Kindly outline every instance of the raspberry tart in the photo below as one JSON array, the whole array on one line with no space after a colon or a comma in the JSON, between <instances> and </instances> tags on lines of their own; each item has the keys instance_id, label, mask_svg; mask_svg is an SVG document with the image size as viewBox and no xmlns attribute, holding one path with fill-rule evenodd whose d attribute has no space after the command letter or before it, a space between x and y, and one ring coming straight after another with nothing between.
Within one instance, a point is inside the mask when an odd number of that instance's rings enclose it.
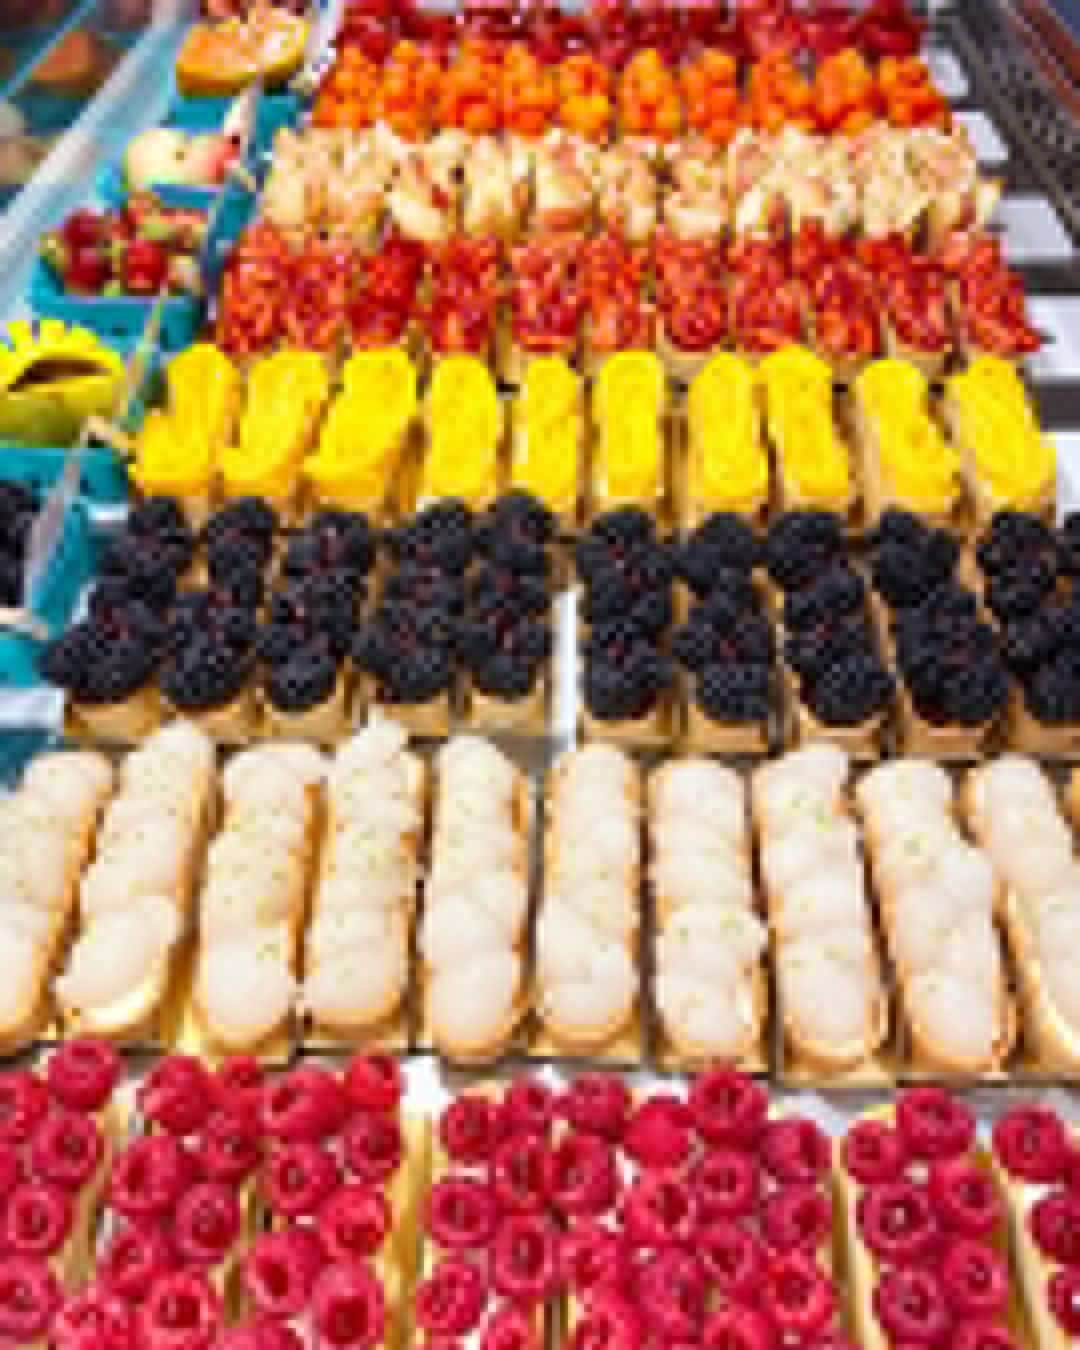
<instances>
[{"instance_id":1,"label":"raspberry tart","mask_svg":"<svg viewBox=\"0 0 1080 1350\"><path fill-rule=\"evenodd\" d=\"M877 1350L916 1344L991 1347L995 1350L1018 1350L1025 1341L1014 1321L1015 1303L1008 1253L1008 1217L986 1153L975 1144L975 1119L965 1105L939 1087L912 1088L900 1096L895 1106L862 1116L836 1145L839 1191L843 1206L855 1325L861 1345Z\"/></svg>"}]
</instances>

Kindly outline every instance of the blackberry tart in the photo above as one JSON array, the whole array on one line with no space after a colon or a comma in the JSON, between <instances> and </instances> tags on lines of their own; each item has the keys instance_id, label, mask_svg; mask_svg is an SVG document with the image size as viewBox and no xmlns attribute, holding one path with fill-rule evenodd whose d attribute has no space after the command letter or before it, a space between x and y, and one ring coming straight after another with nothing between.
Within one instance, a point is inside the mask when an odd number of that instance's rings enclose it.
<instances>
[{"instance_id":1,"label":"blackberry tart","mask_svg":"<svg viewBox=\"0 0 1080 1350\"><path fill-rule=\"evenodd\" d=\"M671 734L671 698L675 670L664 643L674 617L673 585L677 565L671 548L657 536L653 515L638 507L617 508L597 518L576 544L575 561L581 583L580 608L583 630L581 722L584 736L630 744L666 744Z\"/></svg>"},{"instance_id":2,"label":"blackberry tart","mask_svg":"<svg viewBox=\"0 0 1080 1350\"><path fill-rule=\"evenodd\" d=\"M161 719L161 704L154 681L165 651L165 627L151 611L137 602L107 603L99 599L93 602L88 616L45 645L38 662L42 677L65 692L73 725L77 731L101 743L135 745L158 726Z\"/></svg>"},{"instance_id":3,"label":"blackberry tart","mask_svg":"<svg viewBox=\"0 0 1080 1350\"><path fill-rule=\"evenodd\" d=\"M680 675L686 709L685 748L696 753L764 753L768 747L768 722L773 690L774 648L771 626L763 605L748 575L732 568L718 568L712 575L712 590L694 603L685 622L675 631L671 650Z\"/></svg>"},{"instance_id":4,"label":"blackberry tart","mask_svg":"<svg viewBox=\"0 0 1080 1350\"><path fill-rule=\"evenodd\" d=\"M235 603L231 595L218 587L184 593L172 616L169 627L171 656L159 679L163 698L171 711L196 723L220 745L247 745L261 728L254 681L257 623L254 610Z\"/></svg>"},{"instance_id":5,"label":"blackberry tart","mask_svg":"<svg viewBox=\"0 0 1080 1350\"><path fill-rule=\"evenodd\" d=\"M459 658L468 681L467 702L469 720L477 729L542 734L546 728L550 661L553 644L551 616L552 545L556 524L554 516L539 500L521 491L503 495L477 524L476 541L481 560L468 577L468 609L459 631Z\"/></svg>"},{"instance_id":6,"label":"blackberry tart","mask_svg":"<svg viewBox=\"0 0 1080 1350\"><path fill-rule=\"evenodd\" d=\"M881 657L864 579L849 563L842 519L827 511L791 511L774 522L766 542L766 559L782 644L782 667L788 713L786 737L794 745L823 740L839 744L855 757L877 757L884 725L896 694L894 679Z\"/></svg>"},{"instance_id":7,"label":"blackberry tart","mask_svg":"<svg viewBox=\"0 0 1080 1350\"><path fill-rule=\"evenodd\" d=\"M268 618L258 636L258 655L262 670L262 704L267 731L274 736L311 741L324 745L336 744L348 730L351 713L351 685L347 662L364 589L363 577L347 570L311 576L306 580L293 582L271 599Z\"/></svg>"},{"instance_id":8,"label":"blackberry tart","mask_svg":"<svg viewBox=\"0 0 1080 1350\"><path fill-rule=\"evenodd\" d=\"M369 703L406 727L415 736L440 738L450 734L456 668L457 620L445 608L429 607L403 599L391 601L383 600L355 635L351 646L353 665L373 682Z\"/></svg>"}]
</instances>

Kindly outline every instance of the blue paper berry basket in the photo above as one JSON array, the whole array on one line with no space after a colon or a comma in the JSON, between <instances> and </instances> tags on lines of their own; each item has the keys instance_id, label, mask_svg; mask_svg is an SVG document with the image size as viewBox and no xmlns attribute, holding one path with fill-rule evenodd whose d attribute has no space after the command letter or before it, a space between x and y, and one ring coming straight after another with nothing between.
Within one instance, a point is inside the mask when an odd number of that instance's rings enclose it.
<instances>
[{"instance_id":1,"label":"blue paper berry basket","mask_svg":"<svg viewBox=\"0 0 1080 1350\"><path fill-rule=\"evenodd\" d=\"M30 284L30 303L35 316L56 318L70 325L79 325L112 342L137 339L145 329L155 302L154 298L87 296L69 293L62 286L52 268L40 257L35 261ZM203 316L204 304L200 297L188 295L168 296L164 303L160 333L161 347L172 350L178 350L193 343Z\"/></svg>"}]
</instances>

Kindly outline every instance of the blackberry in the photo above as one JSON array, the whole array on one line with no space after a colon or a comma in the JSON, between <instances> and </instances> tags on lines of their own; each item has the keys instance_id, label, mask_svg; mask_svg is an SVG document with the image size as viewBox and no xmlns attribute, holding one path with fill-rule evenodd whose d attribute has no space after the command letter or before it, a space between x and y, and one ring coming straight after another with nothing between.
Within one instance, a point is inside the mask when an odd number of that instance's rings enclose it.
<instances>
[{"instance_id":1,"label":"blackberry","mask_svg":"<svg viewBox=\"0 0 1080 1350\"><path fill-rule=\"evenodd\" d=\"M976 557L980 567L989 578L1027 564L1036 564L1046 569L1056 578L1058 567L1057 541L1051 529L1036 516L1015 510L998 511L976 547Z\"/></svg>"},{"instance_id":2,"label":"blackberry","mask_svg":"<svg viewBox=\"0 0 1080 1350\"><path fill-rule=\"evenodd\" d=\"M874 656L876 649L874 634L864 614L837 617L837 621L789 634L785 638L784 657L787 665L804 680L812 683L819 679L840 654Z\"/></svg>"},{"instance_id":3,"label":"blackberry","mask_svg":"<svg viewBox=\"0 0 1080 1350\"><path fill-rule=\"evenodd\" d=\"M655 544L656 540L655 522L652 514L638 507L626 506L606 512L594 520L592 528L594 534L608 546L609 550L620 552L640 549Z\"/></svg>"},{"instance_id":4,"label":"blackberry","mask_svg":"<svg viewBox=\"0 0 1080 1350\"><path fill-rule=\"evenodd\" d=\"M176 499L168 496L157 495L146 498L132 507L127 519L126 527L129 533L138 536L158 536L171 533L192 535L191 529L180 505Z\"/></svg>"},{"instance_id":5,"label":"blackberry","mask_svg":"<svg viewBox=\"0 0 1080 1350\"><path fill-rule=\"evenodd\" d=\"M1059 639L1058 626L1062 610L1058 607L1047 607L1028 617L1011 622L1004 631L1002 641L1004 658L1009 669L1019 674L1031 672L1048 660L1058 647Z\"/></svg>"},{"instance_id":6,"label":"blackberry","mask_svg":"<svg viewBox=\"0 0 1080 1350\"><path fill-rule=\"evenodd\" d=\"M345 571L361 576L366 575L374 562L375 552L374 536L368 518L361 513L332 510L326 510L317 514L307 526L290 537L283 562L283 573L290 578L303 578L328 571Z\"/></svg>"},{"instance_id":7,"label":"blackberry","mask_svg":"<svg viewBox=\"0 0 1080 1350\"><path fill-rule=\"evenodd\" d=\"M333 694L337 680L339 664L324 646L317 644L296 651L288 661L273 668L265 685L266 693L270 704L280 712L290 714L306 712L327 701Z\"/></svg>"},{"instance_id":8,"label":"blackberry","mask_svg":"<svg viewBox=\"0 0 1080 1350\"><path fill-rule=\"evenodd\" d=\"M232 605L252 610L257 609L262 602L265 591L265 583L262 570L257 568L238 568L226 573L211 574L211 579L215 587Z\"/></svg>"},{"instance_id":9,"label":"blackberry","mask_svg":"<svg viewBox=\"0 0 1080 1350\"><path fill-rule=\"evenodd\" d=\"M639 589L631 577L620 568L605 564L604 568L594 570L586 586L581 610L584 621L589 624L600 623L626 614L633 606L639 596Z\"/></svg>"},{"instance_id":10,"label":"blackberry","mask_svg":"<svg viewBox=\"0 0 1080 1350\"><path fill-rule=\"evenodd\" d=\"M715 664L704 667L696 683L695 701L706 717L717 722L744 724L764 722L768 716L770 697L770 673L766 666L750 664Z\"/></svg>"},{"instance_id":11,"label":"blackberry","mask_svg":"<svg viewBox=\"0 0 1080 1350\"><path fill-rule=\"evenodd\" d=\"M241 693L252 675L252 660L241 657L227 645L206 639L173 660L161 676L161 690L174 706L183 711L203 711L224 705Z\"/></svg>"},{"instance_id":12,"label":"blackberry","mask_svg":"<svg viewBox=\"0 0 1080 1350\"><path fill-rule=\"evenodd\" d=\"M992 574L986 588L987 605L999 621L1004 623L1033 614L1054 587L1057 574L1043 560L1038 559Z\"/></svg>"},{"instance_id":13,"label":"blackberry","mask_svg":"<svg viewBox=\"0 0 1080 1350\"><path fill-rule=\"evenodd\" d=\"M533 689L540 671L550 656L552 639L549 626L526 618L503 634L500 642L479 660L471 660L467 663L474 682L481 692L490 696L510 700L526 697Z\"/></svg>"},{"instance_id":14,"label":"blackberry","mask_svg":"<svg viewBox=\"0 0 1080 1350\"><path fill-rule=\"evenodd\" d=\"M45 681L69 692L77 698L81 696L90 666L100 656L102 647L97 626L92 620L84 620L73 625L64 633L46 643L41 649L37 664L40 673Z\"/></svg>"},{"instance_id":15,"label":"blackberry","mask_svg":"<svg viewBox=\"0 0 1080 1350\"><path fill-rule=\"evenodd\" d=\"M783 614L785 626L790 630L799 631L847 615L862 611L865 603L865 587L861 577L845 562L838 562L831 565L809 585L798 591L790 591L785 594Z\"/></svg>"},{"instance_id":16,"label":"blackberry","mask_svg":"<svg viewBox=\"0 0 1080 1350\"><path fill-rule=\"evenodd\" d=\"M1061 570L1070 577L1080 576L1080 513L1073 513L1066 518L1058 536L1058 553Z\"/></svg>"},{"instance_id":17,"label":"blackberry","mask_svg":"<svg viewBox=\"0 0 1080 1350\"><path fill-rule=\"evenodd\" d=\"M761 559L761 548L753 529L740 517L733 513L718 512L710 516L689 535L682 545L678 555L679 575L698 596L704 596L712 590L718 573L730 569L747 577Z\"/></svg>"},{"instance_id":18,"label":"blackberry","mask_svg":"<svg viewBox=\"0 0 1080 1350\"><path fill-rule=\"evenodd\" d=\"M100 577L123 580L129 596L140 600L161 613L168 610L175 600L177 589L177 572L169 559L155 541L141 542L132 536L124 534L109 539L103 546L99 561Z\"/></svg>"},{"instance_id":19,"label":"blackberry","mask_svg":"<svg viewBox=\"0 0 1080 1350\"><path fill-rule=\"evenodd\" d=\"M907 550L916 551L922 548L930 529L921 517L901 508L889 507L880 516L875 527L866 535L866 541L871 550L876 550L887 544L897 545Z\"/></svg>"},{"instance_id":20,"label":"blackberry","mask_svg":"<svg viewBox=\"0 0 1080 1350\"><path fill-rule=\"evenodd\" d=\"M929 528L916 518L911 516L912 526L878 532L872 545L871 568L874 587L892 608L901 609L919 604L953 577L959 554L959 543L947 530Z\"/></svg>"},{"instance_id":21,"label":"blackberry","mask_svg":"<svg viewBox=\"0 0 1080 1350\"><path fill-rule=\"evenodd\" d=\"M648 591L639 597L633 605L630 614L631 621L651 636L658 637L670 627L674 617L674 609L670 589L666 589Z\"/></svg>"},{"instance_id":22,"label":"blackberry","mask_svg":"<svg viewBox=\"0 0 1080 1350\"><path fill-rule=\"evenodd\" d=\"M273 508L261 498L249 496L235 499L214 513L203 528L202 539L204 546L210 550L223 535L239 534L260 542L268 560L274 535L278 527L278 518Z\"/></svg>"},{"instance_id":23,"label":"blackberry","mask_svg":"<svg viewBox=\"0 0 1080 1350\"><path fill-rule=\"evenodd\" d=\"M416 648L402 655L393 672L381 681L380 695L387 703L417 704L425 703L450 691L453 680L453 664L448 652L437 647Z\"/></svg>"},{"instance_id":24,"label":"blackberry","mask_svg":"<svg viewBox=\"0 0 1080 1350\"><path fill-rule=\"evenodd\" d=\"M476 549L494 563L520 574L547 575L549 561L548 547L555 534L555 517L539 500L522 491L514 491L500 497L478 524L476 532Z\"/></svg>"},{"instance_id":25,"label":"blackberry","mask_svg":"<svg viewBox=\"0 0 1080 1350\"><path fill-rule=\"evenodd\" d=\"M844 522L836 514L821 510L801 510L788 512L777 519L769 530L765 546L765 558L769 573L775 583L783 589L796 589L808 584L831 564L845 556Z\"/></svg>"},{"instance_id":26,"label":"blackberry","mask_svg":"<svg viewBox=\"0 0 1080 1350\"><path fill-rule=\"evenodd\" d=\"M471 513L462 501L449 500L432 504L389 535L388 540L391 550L399 561L411 561L457 574L464 573L471 559L473 548L473 526Z\"/></svg>"},{"instance_id":27,"label":"blackberry","mask_svg":"<svg viewBox=\"0 0 1080 1350\"><path fill-rule=\"evenodd\" d=\"M715 631L709 623L691 618L675 632L672 642L672 654L676 662L685 669L697 673L701 672L715 660L716 640Z\"/></svg>"},{"instance_id":28,"label":"blackberry","mask_svg":"<svg viewBox=\"0 0 1080 1350\"><path fill-rule=\"evenodd\" d=\"M695 608L707 614L717 622L725 625L736 620L738 616L756 611L759 607L758 596L747 574L725 567L715 574L714 583L708 593L695 604Z\"/></svg>"},{"instance_id":29,"label":"blackberry","mask_svg":"<svg viewBox=\"0 0 1080 1350\"><path fill-rule=\"evenodd\" d=\"M306 635L290 625L272 622L263 626L256 637L256 654L259 661L268 666L284 665L302 648Z\"/></svg>"},{"instance_id":30,"label":"blackberry","mask_svg":"<svg viewBox=\"0 0 1080 1350\"><path fill-rule=\"evenodd\" d=\"M539 616L548 610L551 602L547 584L542 576L515 573L504 566L491 562L484 562L471 577L468 589L470 607L481 612L497 612L508 608L515 612Z\"/></svg>"},{"instance_id":31,"label":"blackberry","mask_svg":"<svg viewBox=\"0 0 1080 1350\"><path fill-rule=\"evenodd\" d=\"M460 614L465 608L465 583L461 574L452 574L417 562L405 562L390 575L383 590L384 602L392 604L405 603L444 609L452 614Z\"/></svg>"},{"instance_id":32,"label":"blackberry","mask_svg":"<svg viewBox=\"0 0 1080 1350\"><path fill-rule=\"evenodd\" d=\"M1028 709L1039 722L1049 726L1062 726L1080 722L1080 654L1070 650L1061 653L1035 673L1026 685L1023 692Z\"/></svg>"},{"instance_id":33,"label":"blackberry","mask_svg":"<svg viewBox=\"0 0 1080 1350\"><path fill-rule=\"evenodd\" d=\"M811 684L801 690L802 697L816 718L826 726L855 727L884 710L893 699L894 680L873 651L857 649L840 654L835 661L827 665Z\"/></svg>"},{"instance_id":34,"label":"blackberry","mask_svg":"<svg viewBox=\"0 0 1080 1350\"><path fill-rule=\"evenodd\" d=\"M951 721L964 726L981 726L1003 712L1008 696L1008 680L1004 670L997 660L985 659L976 662L955 674L949 691L948 706Z\"/></svg>"},{"instance_id":35,"label":"blackberry","mask_svg":"<svg viewBox=\"0 0 1080 1350\"><path fill-rule=\"evenodd\" d=\"M610 721L636 718L646 715L654 708L659 697L670 686L673 676L671 663L648 638L632 625L617 621L593 630L584 648L584 699L589 712L599 720Z\"/></svg>"},{"instance_id":36,"label":"blackberry","mask_svg":"<svg viewBox=\"0 0 1080 1350\"><path fill-rule=\"evenodd\" d=\"M133 635L117 639L111 639L101 657L87 672L86 683L80 694L82 702L103 704L123 701L146 687L154 677L158 661L156 653Z\"/></svg>"},{"instance_id":37,"label":"blackberry","mask_svg":"<svg viewBox=\"0 0 1080 1350\"><path fill-rule=\"evenodd\" d=\"M267 561L263 546L259 539L239 533L222 533L207 549L207 569L210 579L216 583L226 583L234 572L254 573L260 576Z\"/></svg>"}]
</instances>

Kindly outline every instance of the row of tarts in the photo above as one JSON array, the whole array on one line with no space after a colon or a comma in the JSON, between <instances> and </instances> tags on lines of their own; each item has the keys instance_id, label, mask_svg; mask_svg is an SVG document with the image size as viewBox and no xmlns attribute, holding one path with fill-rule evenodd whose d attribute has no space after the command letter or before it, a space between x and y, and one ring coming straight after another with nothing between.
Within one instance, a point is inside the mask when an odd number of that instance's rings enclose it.
<instances>
[{"instance_id":1,"label":"row of tarts","mask_svg":"<svg viewBox=\"0 0 1080 1350\"><path fill-rule=\"evenodd\" d=\"M849 758L835 746L813 745L761 766L747 779L709 759L670 760L646 776L624 751L600 744L569 752L554 763L538 803L529 780L495 745L473 736L454 737L430 760L416 754L399 725L375 721L327 759L308 746L273 742L235 755L219 770L211 740L188 722L160 729L115 767L96 752L58 752L37 759L4 804L2 943L4 1047L17 1051L46 1034L99 1034L126 1046L166 1041L206 1052L286 1056L294 1031L309 1045L420 1044L458 1063L491 1063L507 1052L637 1063L645 1058L646 1016L655 1024L662 1062L685 1067L714 1061L765 1067L771 982L786 1071L805 1082L888 1081L892 1073L1000 1078L1014 1061L1042 1073L1071 1077L1080 1065L1080 1015L1074 969L1080 910L1072 818L1080 809L1075 781L1064 811L1051 780L1032 760L1006 755L971 770L960 789L942 768L916 759L883 763L852 782ZM543 854L542 879L534 885L533 836Z\"/></svg>"},{"instance_id":2,"label":"row of tarts","mask_svg":"<svg viewBox=\"0 0 1080 1350\"><path fill-rule=\"evenodd\" d=\"M11 1345L45 1350L403 1350L539 1350L555 1341L576 1350L636 1350L666 1344L714 1350L843 1350L949 1346L961 1350L1066 1350L1080 1333L1075 1124L1046 1104L1013 1105L984 1136L968 1106L938 1087L912 1087L830 1137L813 1118L770 1103L766 1088L731 1071L710 1070L679 1092L632 1093L620 1078L591 1072L559 1088L530 1077L478 1085L414 1111L397 1062L385 1056L356 1057L340 1071L308 1065L270 1079L251 1060L231 1059L213 1072L195 1057L160 1060L139 1084L133 1104L116 1089L121 1065L107 1043L80 1039L59 1049L40 1070L13 1070L0 1078L5 1166L12 1178L2 1206L6 1253L0 1280L0 1330Z\"/></svg>"}]
</instances>

